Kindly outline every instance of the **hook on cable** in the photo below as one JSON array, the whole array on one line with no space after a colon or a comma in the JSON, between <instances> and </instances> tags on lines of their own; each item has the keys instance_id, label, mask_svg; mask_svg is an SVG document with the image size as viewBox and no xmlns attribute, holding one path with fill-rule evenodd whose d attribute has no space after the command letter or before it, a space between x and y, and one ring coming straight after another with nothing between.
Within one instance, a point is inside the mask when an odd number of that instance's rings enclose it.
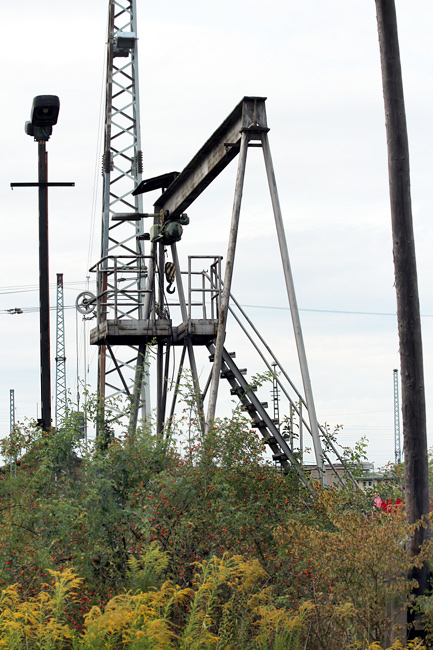
<instances>
[{"instance_id":1,"label":"hook on cable","mask_svg":"<svg viewBox=\"0 0 433 650\"><path fill-rule=\"evenodd\" d=\"M164 270L166 279L168 283L168 285L166 289L169 294L173 294L175 292L175 288L173 287L172 286L174 282L176 273L176 271L174 263L170 262L166 262L165 265Z\"/></svg>"}]
</instances>

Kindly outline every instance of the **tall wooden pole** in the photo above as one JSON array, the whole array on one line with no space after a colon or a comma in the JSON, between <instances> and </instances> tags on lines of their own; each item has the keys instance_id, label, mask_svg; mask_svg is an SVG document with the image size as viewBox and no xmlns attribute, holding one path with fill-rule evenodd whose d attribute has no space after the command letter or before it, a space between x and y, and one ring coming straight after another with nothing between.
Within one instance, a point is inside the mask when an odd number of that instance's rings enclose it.
<instances>
[{"instance_id":1,"label":"tall wooden pole","mask_svg":"<svg viewBox=\"0 0 433 650\"><path fill-rule=\"evenodd\" d=\"M412 524L427 516L429 509L427 442L421 328L410 188L409 152L395 5L394 0L376 0L377 19L380 49L386 124L393 246L402 386L402 402L406 490L405 501L408 524ZM430 534L429 528L421 526L411 537L408 550L412 556L416 556L422 543ZM428 586L429 568L425 565L420 569L415 569L412 574L419 584L415 594L424 594Z\"/></svg>"}]
</instances>

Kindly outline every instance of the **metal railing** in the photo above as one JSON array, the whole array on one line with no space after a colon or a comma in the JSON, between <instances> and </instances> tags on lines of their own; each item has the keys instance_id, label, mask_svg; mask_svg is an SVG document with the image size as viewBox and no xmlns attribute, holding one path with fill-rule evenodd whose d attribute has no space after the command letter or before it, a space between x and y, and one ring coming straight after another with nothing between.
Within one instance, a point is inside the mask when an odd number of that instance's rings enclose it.
<instances>
[{"instance_id":1,"label":"metal railing","mask_svg":"<svg viewBox=\"0 0 433 650\"><path fill-rule=\"evenodd\" d=\"M205 319L217 320L219 316L219 310L220 306L222 285L221 280L221 256L188 256L188 317L190 320L193 316L193 308L201 308L201 319ZM197 261L210 260L214 261L210 264L209 271L197 271L193 270L193 266ZM199 282L195 282L198 278Z\"/></svg>"},{"instance_id":2,"label":"metal railing","mask_svg":"<svg viewBox=\"0 0 433 650\"><path fill-rule=\"evenodd\" d=\"M143 308L145 295L152 292L144 287L147 276L147 262L152 256L136 255L107 255L100 260L89 270L97 273L97 291L96 302L97 326L109 319L117 323L122 319L140 320L143 316L142 312Z\"/></svg>"},{"instance_id":3,"label":"metal railing","mask_svg":"<svg viewBox=\"0 0 433 650\"><path fill-rule=\"evenodd\" d=\"M160 286L157 280L147 283L148 265L153 256L130 255L107 255L97 262L89 271L97 273L96 283L97 287L96 305L97 325L109 319L117 324L121 319L140 320L144 318L143 308L146 294L150 294L150 318L155 319L158 313L161 314L163 308L180 307L179 301L168 300L165 294L166 303L158 310L154 288ZM199 309L199 318L217 320L219 315L219 309L221 297L221 256L188 256L188 271L181 274L187 276L187 309L188 319L196 317ZM207 270L196 270L199 264L208 266ZM154 264L155 276L159 273Z\"/></svg>"}]
</instances>

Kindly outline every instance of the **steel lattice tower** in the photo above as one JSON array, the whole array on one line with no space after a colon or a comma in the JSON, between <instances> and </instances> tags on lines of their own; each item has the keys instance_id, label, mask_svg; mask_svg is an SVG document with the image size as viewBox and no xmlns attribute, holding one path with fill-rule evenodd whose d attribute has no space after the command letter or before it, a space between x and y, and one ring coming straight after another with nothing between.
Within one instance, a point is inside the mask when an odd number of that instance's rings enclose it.
<instances>
[{"instance_id":1,"label":"steel lattice tower","mask_svg":"<svg viewBox=\"0 0 433 650\"><path fill-rule=\"evenodd\" d=\"M14 389L10 389L10 433L12 433L15 425L15 396Z\"/></svg>"},{"instance_id":2,"label":"steel lattice tower","mask_svg":"<svg viewBox=\"0 0 433 650\"><path fill-rule=\"evenodd\" d=\"M400 410L399 397L398 374L398 369L393 369L394 385L394 429L395 451L395 463L396 465L401 463L401 450L400 427Z\"/></svg>"},{"instance_id":3,"label":"steel lattice tower","mask_svg":"<svg viewBox=\"0 0 433 650\"><path fill-rule=\"evenodd\" d=\"M145 282L145 266L135 267L130 260L131 254L143 254L143 240L139 238L143 231L142 220L137 218L137 213L142 213L142 196L133 197L131 193L141 181L142 161L139 111L136 0L109 0L106 81L105 127L103 164L103 195L101 256L107 267L112 255L117 257L121 264L122 254L130 257L123 263L129 273L126 287L144 290ZM121 395L130 398L134 391L137 362L140 356L135 346L112 347L105 345L99 347L98 364L98 394L103 412L105 399ZM138 300L135 305L127 307L121 317L134 320L142 318L142 301ZM98 287L98 294L110 297L112 288L105 275L105 286ZM146 401L140 385L140 407Z\"/></svg>"},{"instance_id":4,"label":"steel lattice tower","mask_svg":"<svg viewBox=\"0 0 433 650\"><path fill-rule=\"evenodd\" d=\"M66 416L67 412L66 377L65 335L64 324L64 308L63 285L63 274L57 274L57 291L56 314L56 391L55 414L55 426L58 428Z\"/></svg>"}]
</instances>

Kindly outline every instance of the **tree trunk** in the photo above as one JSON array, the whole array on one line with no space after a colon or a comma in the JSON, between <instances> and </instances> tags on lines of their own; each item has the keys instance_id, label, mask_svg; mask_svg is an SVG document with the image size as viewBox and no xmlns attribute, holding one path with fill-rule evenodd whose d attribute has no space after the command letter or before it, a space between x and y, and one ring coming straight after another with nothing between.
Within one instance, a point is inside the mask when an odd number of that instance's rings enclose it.
<instances>
[{"instance_id":1,"label":"tree trunk","mask_svg":"<svg viewBox=\"0 0 433 650\"><path fill-rule=\"evenodd\" d=\"M406 494L405 499L408 524L412 524L427 516L429 511L428 467L425 401L421 329L410 189L409 152L395 6L394 0L376 0L376 5L381 61L384 100L385 108L394 261L401 371ZM409 540L409 554L416 556L422 543L429 535L429 528L420 526ZM415 594L424 594L428 586L429 568L426 564L420 569L415 569L410 575L420 583Z\"/></svg>"}]
</instances>

